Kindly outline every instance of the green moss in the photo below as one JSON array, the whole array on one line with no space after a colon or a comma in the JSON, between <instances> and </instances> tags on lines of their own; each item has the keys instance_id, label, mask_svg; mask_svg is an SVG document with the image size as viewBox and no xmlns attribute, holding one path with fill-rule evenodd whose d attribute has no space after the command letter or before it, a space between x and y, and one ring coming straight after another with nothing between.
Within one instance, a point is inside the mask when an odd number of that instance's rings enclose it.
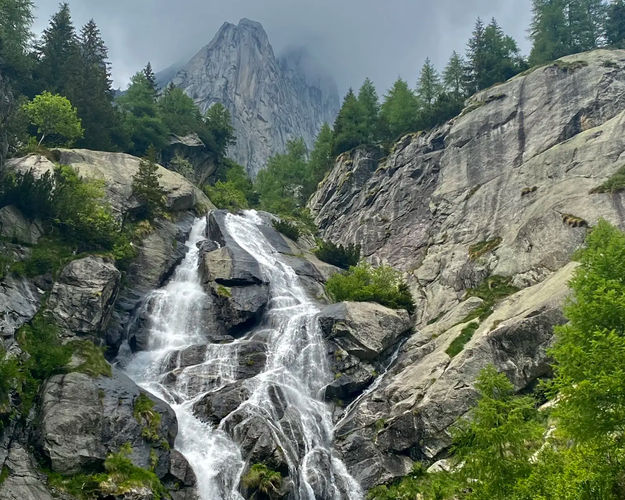
<instances>
[{"instance_id":1,"label":"green moss","mask_svg":"<svg viewBox=\"0 0 625 500\"><path fill-rule=\"evenodd\" d=\"M69 343L73 350L73 354L81 361L74 369L74 371L84 373L93 377L103 376L112 377L112 372L111 366L106 360L104 356L105 349L97 346L92 342L88 340L80 340Z\"/></svg>"},{"instance_id":2,"label":"green moss","mask_svg":"<svg viewBox=\"0 0 625 500\"><path fill-rule=\"evenodd\" d=\"M477 101L472 103L468 106L464 108L459 116L460 117L464 116L481 107L485 105L487 103L484 101Z\"/></svg>"},{"instance_id":3,"label":"green moss","mask_svg":"<svg viewBox=\"0 0 625 500\"><path fill-rule=\"evenodd\" d=\"M271 469L262 463L257 463L252 465L244 476L242 477L241 482L245 488L254 494L257 492L272 498L275 496L279 495L282 485L282 477L280 473Z\"/></svg>"},{"instance_id":4,"label":"green moss","mask_svg":"<svg viewBox=\"0 0 625 500\"><path fill-rule=\"evenodd\" d=\"M452 358L458 354L462 351L465 345L472 337L474 333L479 326L479 322L472 322L466 326L462 329L460 335L453 340L448 347L445 352Z\"/></svg>"},{"instance_id":5,"label":"green moss","mask_svg":"<svg viewBox=\"0 0 625 500\"><path fill-rule=\"evenodd\" d=\"M482 320L486 319L492 312L496 303L504 298L517 292L518 288L510 284L510 278L494 275L487 278L477 287L472 289L468 289L465 294L465 299L473 296L481 298L484 302L476 309L464 318L460 323L464 323L473 319L478 318Z\"/></svg>"},{"instance_id":6,"label":"green moss","mask_svg":"<svg viewBox=\"0 0 625 500\"><path fill-rule=\"evenodd\" d=\"M232 297L231 288L222 285L218 285L217 288L217 295L221 297L228 298Z\"/></svg>"},{"instance_id":7,"label":"green moss","mask_svg":"<svg viewBox=\"0 0 625 500\"><path fill-rule=\"evenodd\" d=\"M531 187L526 187L522 189L521 193L521 197L527 196L528 195L537 191L537 186L533 186Z\"/></svg>"},{"instance_id":8,"label":"green moss","mask_svg":"<svg viewBox=\"0 0 625 500\"><path fill-rule=\"evenodd\" d=\"M562 214L563 222L568 225L572 227L588 227L588 225L587 221L579 217L575 216L571 214Z\"/></svg>"},{"instance_id":9,"label":"green moss","mask_svg":"<svg viewBox=\"0 0 625 500\"><path fill-rule=\"evenodd\" d=\"M158 444L161 440L159 434L159 429L161 421L161 415L154 410L154 403L148 396L142 393L135 399L134 405L133 414L138 423L143 426L142 432L142 436L147 440Z\"/></svg>"},{"instance_id":10,"label":"green moss","mask_svg":"<svg viewBox=\"0 0 625 500\"><path fill-rule=\"evenodd\" d=\"M375 428L377 433L381 432L384 428L386 424L386 422L384 418L381 418L375 421Z\"/></svg>"},{"instance_id":11,"label":"green moss","mask_svg":"<svg viewBox=\"0 0 625 500\"><path fill-rule=\"evenodd\" d=\"M606 181L600 185L594 188L590 192L590 194L601 193L613 193L625 190L625 166L622 166Z\"/></svg>"},{"instance_id":12,"label":"green moss","mask_svg":"<svg viewBox=\"0 0 625 500\"><path fill-rule=\"evenodd\" d=\"M502 242L502 238L498 237L492 239L479 242L469 247L469 256L472 261L487 253L497 248Z\"/></svg>"},{"instance_id":13,"label":"green moss","mask_svg":"<svg viewBox=\"0 0 625 500\"><path fill-rule=\"evenodd\" d=\"M0 485L4 483L8 477L9 475L9 470L7 466L5 465L4 464L2 468L0 471Z\"/></svg>"}]
</instances>

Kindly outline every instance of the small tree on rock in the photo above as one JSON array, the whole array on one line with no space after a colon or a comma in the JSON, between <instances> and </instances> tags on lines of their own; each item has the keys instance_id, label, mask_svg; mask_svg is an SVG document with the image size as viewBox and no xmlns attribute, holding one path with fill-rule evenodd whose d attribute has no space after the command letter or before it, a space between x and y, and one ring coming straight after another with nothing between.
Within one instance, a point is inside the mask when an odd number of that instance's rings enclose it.
<instances>
[{"instance_id":1,"label":"small tree on rock","mask_svg":"<svg viewBox=\"0 0 625 500\"><path fill-rule=\"evenodd\" d=\"M83 135L83 130L80 118L78 118L77 111L68 99L62 96L45 91L23 106L24 110L33 125L37 126L38 132L41 136L38 144L41 145L45 138L52 135L56 135L64 137L70 143Z\"/></svg>"},{"instance_id":2,"label":"small tree on rock","mask_svg":"<svg viewBox=\"0 0 625 500\"><path fill-rule=\"evenodd\" d=\"M153 147L148 149L147 156L140 161L138 172L133 176L132 189L133 194L137 200L141 203L141 207L137 215L141 218L146 219L152 219L163 213L166 208L165 199L165 192L158 181L162 174L158 174L158 166L156 163L156 153Z\"/></svg>"}]
</instances>

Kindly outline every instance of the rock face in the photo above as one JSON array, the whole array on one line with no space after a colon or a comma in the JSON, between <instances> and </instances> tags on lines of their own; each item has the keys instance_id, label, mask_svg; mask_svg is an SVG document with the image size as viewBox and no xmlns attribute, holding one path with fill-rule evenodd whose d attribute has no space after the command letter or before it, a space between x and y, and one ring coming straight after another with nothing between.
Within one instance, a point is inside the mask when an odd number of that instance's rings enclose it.
<instances>
[{"instance_id":1,"label":"rock face","mask_svg":"<svg viewBox=\"0 0 625 500\"><path fill-rule=\"evenodd\" d=\"M444 456L450 442L449 427L475 404L474 380L481 369L490 363L507 374L518 390L528 389L539 378L550 373L545 351L552 340L552 327L565 321L561 311L574 264L568 264L574 251L582 245L588 229L602 217L624 228L623 192L597 194L592 190L615 173L625 160L625 51L597 51L569 56L472 96L462 114L431 132L410 134L398 141L388 156L375 148L360 148L342 155L309 203L325 238L340 243L360 243L367 259L374 263L388 262L405 273L416 301L415 332L402 347L394 364L376 382L376 386L337 417L336 440L349 468L366 488L407 473L415 459L431 463ZM466 290L477 287L489 276L502 276L520 290L495 306L460 353L451 358L445 350L467 325L468 314L487 305L478 297L467 298Z\"/></svg>"},{"instance_id":2,"label":"rock face","mask_svg":"<svg viewBox=\"0 0 625 500\"><path fill-rule=\"evenodd\" d=\"M246 167L250 174L255 175L265 164L269 156L284 150L287 140L302 137L310 147L323 122L332 122L338 110L339 100L334 83L319 70L315 68L310 57L302 51L291 51L280 59L276 58L267 36L260 24L243 18L238 25L224 23L210 44L201 49L173 78L173 83L193 98L204 113L213 103L220 102L231 112L238 144L229 151L233 159Z\"/></svg>"},{"instance_id":3,"label":"rock face","mask_svg":"<svg viewBox=\"0 0 625 500\"><path fill-rule=\"evenodd\" d=\"M59 149L54 151L58 163L73 167L85 178L103 181L107 197L114 211L122 215L140 207L139 203L132 195L132 178L138 171L140 159L124 153L115 153L76 149L69 150ZM179 174L159 166L157 172L159 176L159 182L166 195L166 204L168 209L174 212L180 212L202 206L205 210L212 208L212 204L204 194L189 181ZM30 155L25 157L13 159L7 162L7 168L21 172L25 172L32 169L36 174L41 174L54 169L54 163L41 155Z\"/></svg>"},{"instance_id":4,"label":"rock face","mask_svg":"<svg viewBox=\"0 0 625 500\"><path fill-rule=\"evenodd\" d=\"M105 330L119 289L121 274L113 264L100 257L89 256L84 258L73 261L64 268L52 289L48 302L48 307L57 324L63 327L67 335L97 335Z\"/></svg>"},{"instance_id":5,"label":"rock face","mask_svg":"<svg viewBox=\"0 0 625 500\"><path fill-rule=\"evenodd\" d=\"M44 232L40 221L30 221L15 207L10 205L0 208L0 237L20 243L31 245L35 245Z\"/></svg>"},{"instance_id":6,"label":"rock face","mask_svg":"<svg viewBox=\"0 0 625 500\"><path fill-rule=\"evenodd\" d=\"M0 168L2 168L5 159L9 148L8 128L7 126L10 114L11 114L15 106L15 100L7 79L0 73Z\"/></svg>"}]
</instances>

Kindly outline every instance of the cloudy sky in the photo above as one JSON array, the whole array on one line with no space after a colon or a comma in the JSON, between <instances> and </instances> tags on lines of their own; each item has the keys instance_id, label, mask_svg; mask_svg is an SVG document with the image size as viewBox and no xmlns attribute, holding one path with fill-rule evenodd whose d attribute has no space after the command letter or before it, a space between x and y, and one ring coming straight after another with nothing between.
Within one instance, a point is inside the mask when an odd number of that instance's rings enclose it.
<instances>
[{"instance_id":1,"label":"cloudy sky","mask_svg":"<svg viewBox=\"0 0 625 500\"><path fill-rule=\"evenodd\" d=\"M290 46L304 45L334 76L342 94L349 86L358 87L367 75L374 81L380 94L384 93L399 75L413 85L420 67L428 55L439 68L445 65L452 50L463 51L477 16L487 20L494 16L507 33L514 37L525 54L529 51L527 31L531 16L529 0L104 0L69 0L75 26L80 26L93 17L99 26L109 50L115 86L125 88L130 76L149 61L157 71L177 61L188 58L210 41L222 23L226 21L236 23L242 16L261 22L265 28L276 53ZM58 0L35 0L35 34L39 36L58 7Z\"/></svg>"}]
</instances>

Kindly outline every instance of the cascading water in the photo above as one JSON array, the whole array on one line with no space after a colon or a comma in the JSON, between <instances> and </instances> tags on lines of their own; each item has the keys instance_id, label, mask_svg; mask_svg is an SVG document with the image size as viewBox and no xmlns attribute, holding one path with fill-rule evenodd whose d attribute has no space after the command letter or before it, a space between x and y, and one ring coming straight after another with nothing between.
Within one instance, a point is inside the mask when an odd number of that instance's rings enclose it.
<instances>
[{"instance_id":1,"label":"cascading water","mask_svg":"<svg viewBox=\"0 0 625 500\"><path fill-rule=\"evenodd\" d=\"M176 448L183 453L193 468L198 479L198 492L202 500L233 500L242 498L238 491L239 481L246 465L236 441L241 429L260 421L266 437L280 449L293 485L291 494L295 499L360 500L363 496L361 489L332 450L332 421L329 407L322 401L323 389L331 380L326 359L326 352L316 319L318 309L302 287L294 270L287 265L260 230L261 218L252 210L242 215L226 215L226 229L234 241L257 260L270 287L270 303L261 324L242 339L224 344L208 344L203 329L204 308L208 299L201 285L198 270L199 251L196 244L202 240L206 224L204 219L195 222L187 244L189 251L168 284L148 297L145 307L149 310L149 350L136 354L125 368L128 374L141 386L169 402L177 415L179 426ZM236 381L234 370L240 346L251 337L265 339L266 363L263 371L244 382L250 396L215 427L196 418L192 407L208 393L217 391ZM180 367L180 353L193 346L206 346L202 362L188 366Z\"/></svg>"}]
</instances>

